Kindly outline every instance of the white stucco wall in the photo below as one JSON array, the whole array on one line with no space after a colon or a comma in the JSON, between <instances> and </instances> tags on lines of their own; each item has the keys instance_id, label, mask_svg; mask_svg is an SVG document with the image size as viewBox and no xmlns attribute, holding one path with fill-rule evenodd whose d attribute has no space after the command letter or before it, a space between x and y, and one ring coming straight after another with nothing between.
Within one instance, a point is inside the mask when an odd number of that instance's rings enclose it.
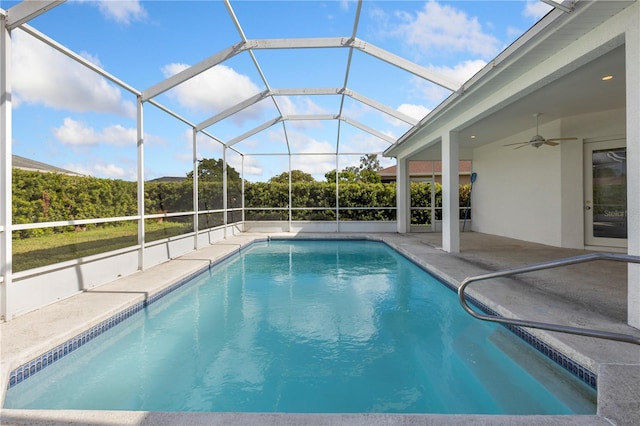
<instances>
[{"instance_id":1,"label":"white stucco wall","mask_svg":"<svg viewBox=\"0 0 640 426\"><path fill-rule=\"evenodd\" d=\"M535 127L514 136L476 149L473 158L473 167L478 176L473 192L473 230L560 247L584 248L584 217L583 213L584 187L584 173L583 140L625 134L625 113L623 109L601 113L570 117L541 125L538 133L546 137L574 136L579 139L575 141L564 141L557 147L544 146L537 149L528 146L518 149L503 146L509 143L527 140L535 134Z\"/></svg>"},{"instance_id":2,"label":"white stucco wall","mask_svg":"<svg viewBox=\"0 0 640 426\"><path fill-rule=\"evenodd\" d=\"M560 180L560 150L545 146L538 149L526 146L517 150L503 145L527 140L536 133L534 128L508 138L479 148L474 151L473 167L478 176L473 188L473 227L475 231L552 245L560 245L559 231L561 226L560 214L561 210L561 193L558 184ZM540 134L558 134L560 124L556 123L540 127Z\"/></svg>"}]
</instances>

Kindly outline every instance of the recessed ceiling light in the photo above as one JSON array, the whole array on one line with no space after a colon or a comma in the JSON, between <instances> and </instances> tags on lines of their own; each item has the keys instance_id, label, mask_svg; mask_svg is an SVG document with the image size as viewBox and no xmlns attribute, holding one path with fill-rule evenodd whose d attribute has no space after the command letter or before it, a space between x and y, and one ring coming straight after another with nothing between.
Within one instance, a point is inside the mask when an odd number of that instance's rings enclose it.
<instances>
[{"instance_id":1,"label":"recessed ceiling light","mask_svg":"<svg viewBox=\"0 0 640 426\"><path fill-rule=\"evenodd\" d=\"M604 81L607 81L613 79L613 75L606 75L602 77L603 82Z\"/></svg>"},{"instance_id":2,"label":"recessed ceiling light","mask_svg":"<svg viewBox=\"0 0 640 426\"><path fill-rule=\"evenodd\" d=\"M477 137L475 135L471 135L470 138L470 139L474 139Z\"/></svg>"}]
</instances>

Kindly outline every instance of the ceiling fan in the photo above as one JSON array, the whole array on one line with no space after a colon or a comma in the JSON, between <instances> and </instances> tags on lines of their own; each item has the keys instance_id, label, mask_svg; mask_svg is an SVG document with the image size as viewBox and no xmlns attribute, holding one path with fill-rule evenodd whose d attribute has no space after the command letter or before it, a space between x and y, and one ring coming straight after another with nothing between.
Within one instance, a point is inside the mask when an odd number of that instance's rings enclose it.
<instances>
[{"instance_id":1,"label":"ceiling fan","mask_svg":"<svg viewBox=\"0 0 640 426\"><path fill-rule=\"evenodd\" d=\"M556 138L546 139L538 134L538 117L542 114L540 113L533 114L536 118L536 135L532 137L529 141L525 142L519 142L505 145L503 146L508 146L521 145L513 149L518 149L528 145L538 148L543 145L557 146L560 143L557 141L570 140L577 140L577 137Z\"/></svg>"}]
</instances>

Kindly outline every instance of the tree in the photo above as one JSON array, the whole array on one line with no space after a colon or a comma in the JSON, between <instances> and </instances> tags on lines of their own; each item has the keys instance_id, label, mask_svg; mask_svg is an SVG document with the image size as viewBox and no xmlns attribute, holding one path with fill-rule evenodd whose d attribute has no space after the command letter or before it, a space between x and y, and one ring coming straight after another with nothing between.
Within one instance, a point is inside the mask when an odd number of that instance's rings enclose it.
<instances>
[{"instance_id":1,"label":"tree","mask_svg":"<svg viewBox=\"0 0 640 426\"><path fill-rule=\"evenodd\" d=\"M378 158L377 154L368 154L360 158L359 176L359 180L363 182L374 183L381 183L381 178L378 172L381 168Z\"/></svg>"},{"instance_id":2,"label":"tree","mask_svg":"<svg viewBox=\"0 0 640 426\"><path fill-rule=\"evenodd\" d=\"M360 166L348 166L338 173L339 182L355 182L376 183L380 183L381 179L378 172L381 168L380 163L376 154L368 154L360 158ZM336 169L326 173L325 176L327 182L335 182L336 176Z\"/></svg>"},{"instance_id":3,"label":"tree","mask_svg":"<svg viewBox=\"0 0 640 426\"><path fill-rule=\"evenodd\" d=\"M206 158L198 161L198 179L201 181L207 181L222 182L224 160L220 159L216 160L210 158ZM227 164L227 177L229 182L240 182L241 180L240 174L231 166ZM193 179L193 171L186 174L188 179Z\"/></svg>"},{"instance_id":4,"label":"tree","mask_svg":"<svg viewBox=\"0 0 640 426\"><path fill-rule=\"evenodd\" d=\"M378 172L382 168L378 159L377 154L368 154L360 158L360 168L359 166L360 171L367 170Z\"/></svg>"},{"instance_id":5,"label":"tree","mask_svg":"<svg viewBox=\"0 0 640 426\"><path fill-rule=\"evenodd\" d=\"M303 182L315 182L315 180L311 174L304 172L300 170L291 170L291 179L292 183ZM277 175L269 179L268 183L280 183L289 184L289 172L284 172L279 175Z\"/></svg>"},{"instance_id":6,"label":"tree","mask_svg":"<svg viewBox=\"0 0 640 426\"><path fill-rule=\"evenodd\" d=\"M339 182L356 182L358 175L358 168L353 166L343 169L339 174ZM336 170L334 169L324 174L327 182L330 183L335 183L336 177Z\"/></svg>"}]
</instances>

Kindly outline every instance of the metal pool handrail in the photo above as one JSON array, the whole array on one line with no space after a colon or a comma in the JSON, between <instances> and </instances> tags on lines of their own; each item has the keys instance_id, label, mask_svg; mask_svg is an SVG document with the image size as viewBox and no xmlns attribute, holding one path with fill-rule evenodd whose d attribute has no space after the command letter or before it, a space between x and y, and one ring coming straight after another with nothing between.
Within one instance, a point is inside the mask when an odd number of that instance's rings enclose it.
<instances>
[{"instance_id":1,"label":"metal pool handrail","mask_svg":"<svg viewBox=\"0 0 640 426\"><path fill-rule=\"evenodd\" d=\"M465 311L477 319L500 323L547 330L624 342L640 345L640 337L631 335L555 324L480 314L473 310L468 304L465 295L465 288L473 282L547 269L598 260L607 260L640 264L640 256L608 253L595 253L528 265L511 269L469 277L463 280L458 290L458 298Z\"/></svg>"}]
</instances>

